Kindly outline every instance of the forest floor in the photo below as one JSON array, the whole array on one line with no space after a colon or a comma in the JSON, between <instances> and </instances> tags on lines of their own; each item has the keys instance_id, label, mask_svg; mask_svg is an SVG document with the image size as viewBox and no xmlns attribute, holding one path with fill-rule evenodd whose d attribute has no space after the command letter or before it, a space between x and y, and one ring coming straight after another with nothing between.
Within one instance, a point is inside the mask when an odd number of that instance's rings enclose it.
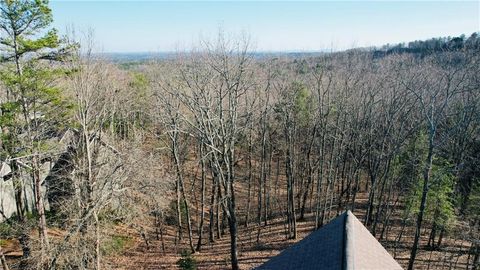
<instances>
[{"instance_id":1,"label":"forest floor","mask_svg":"<svg viewBox=\"0 0 480 270\"><path fill-rule=\"evenodd\" d=\"M246 228L244 222L239 224L238 243L238 253L240 269L251 269L262 264L288 247L302 239L314 230L314 214L307 212L304 220L297 222L298 236L296 240L286 239L285 217L279 217L270 219L267 226L260 226L260 233L257 241L259 227L255 221L256 208L252 207L250 217L252 221ZM153 228L149 231L149 249L141 237L135 235L135 242L121 255L110 259L112 268L117 269L178 269L176 263L180 258L181 250L189 250L187 232L179 244L175 245L175 227L169 226L164 234L164 244L165 250L162 249L162 241L158 239ZM441 248L436 251L426 250L428 232L424 231L416 261L415 269L466 269L467 254L470 244L465 241L453 240L450 236L445 237ZM212 243L208 243L207 220L205 226L202 250L193 255L199 269L228 269L230 265L230 241L227 227L224 237ZM392 226L386 238L380 242L403 267L407 268L414 232L414 227L407 227L402 240L395 249L395 240L401 229L401 210L397 209L391 219ZM354 212L358 219L362 221L367 209L367 195L364 191L357 196L357 208ZM237 197L238 213L239 220L244 221L247 202L246 197L247 191L242 186ZM197 222L194 218L192 225L195 229ZM336 209L332 214L333 219L337 214ZM197 240L194 236L194 246ZM278 203L278 208L283 204ZM195 218L195 211L192 211Z\"/></svg>"},{"instance_id":2,"label":"forest floor","mask_svg":"<svg viewBox=\"0 0 480 270\"><path fill-rule=\"evenodd\" d=\"M241 269L251 269L262 264L296 242L300 241L314 229L314 215L307 211L304 220L298 221L297 226L298 237L294 240L286 238L285 217L280 216L269 219L267 226L258 226L255 220L256 208L252 202L249 227L244 224L247 201L247 190L243 185L238 188L237 200L239 225L238 240L238 256ZM176 226L164 226L163 241L153 226L153 217L150 224L144 224L147 229L144 238L136 231L126 227L118 226L114 234L127 236L130 240L121 254L104 257L105 269L178 269L177 264L182 250L188 250L188 235L186 230L183 234L183 239L176 244ZM438 251L426 250L428 232L424 230L416 262L415 269L466 269L467 255L470 244L465 241L455 240L449 235L445 236L442 246ZM227 227L224 235L213 243L208 243L207 219L204 223L204 244L200 252L196 252L193 256L199 269L228 269L230 265L230 240ZM398 206L391 219L392 226L386 238L380 242L401 265L406 268L410 254L410 250L413 240L414 230L413 226L407 227L401 242L395 247L395 240L401 229L401 206ZM7 258L10 262L18 261L22 254L17 240L4 241L1 243ZM357 207L354 213L361 222L366 212L367 200L367 195L364 191L358 195L356 203ZM198 211L198 207L192 211L192 226L194 230L194 247L197 240L196 236ZM272 204L274 213L281 213L284 203ZM337 215L337 209L333 209L331 219ZM198 205L198 199L192 206ZM144 239L148 239L148 247ZM280 193L279 197L285 196Z\"/></svg>"}]
</instances>

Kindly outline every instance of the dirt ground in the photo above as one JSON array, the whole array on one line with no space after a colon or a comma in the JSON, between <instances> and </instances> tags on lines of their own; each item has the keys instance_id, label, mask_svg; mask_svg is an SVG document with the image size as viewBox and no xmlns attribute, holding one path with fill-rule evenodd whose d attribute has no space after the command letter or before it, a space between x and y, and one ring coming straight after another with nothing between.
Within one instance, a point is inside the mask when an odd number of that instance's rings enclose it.
<instances>
[{"instance_id":1,"label":"dirt ground","mask_svg":"<svg viewBox=\"0 0 480 270\"><path fill-rule=\"evenodd\" d=\"M255 222L249 224L249 228L239 224L239 237L238 241L240 269L251 269L260 265L286 248L302 239L314 229L314 215L310 212L303 221L297 221L298 237L295 241L286 238L284 218L280 217L270 220L268 225L259 227ZM176 262L180 259L179 255L182 249L189 249L186 236L175 249L175 228L169 228L164 237L165 251L163 251L161 241L156 239L153 229L149 238L152 239L149 250L141 238L137 237L135 243L121 256L111 259L110 268L115 269L177 269ZM421 247L417 256L415 269L466 269L466 263L468 255L465 254L470 246L468 242L455 241L448 237L445 238L443 247L437 251L425 250L427 236L426 231L422 238ZM201 251L193 255L197 263L198 269L228 269L230 260L230 241L227 229L226 234L214 243L205 243ZM408 228L402 241L396 248L394 247L395 239L400 231L401 223L400 217L394 216L392 222L393 226L387 238L381 242L386 248L405 269L407 266L414 233L412 228ZM366 194L360 194L358 201L358 209L353 213L361 220L365 214L366 202ZM245 196L240 196L239 216L243 219L245 214L242 208L246 205ZM257 243L257 235L259 235L259 240ZM250 216L256 216L252 212ZM336 215L335 211L332 218Z\"/></svg>"},{"instance_id":2,"label":"dirt ground","mask_svg":"<svg viewBox=\"0 0 480 270\"><path fill-rule=\"evenodd\" d=\"M117 232L127 235L133 239L122 253L115 256L102 258L106 269L178 269L177 264L181 251L188 248L188 240L186 231L182 240L176 245L175 227L167 226L163 234L163 246L159 236L155 231L152 220L147 231L148 247L143 238L134 231L126 228L119 228ZM313 213L307 212L305 220L297 222L298 236L296 240L290 240L286 238L284 217L280 216L271 219L267 226L258 226L254 220L256 208L252 206L251 219L253 219L247 228L243 223L239 223L238 242L240 269L251 269L263 263L283 250L308 235L314 228L314 218ZM425 249L428 232L424 232L416 263L416 269L466 269L467 253L470 244L466 242L456 241L447 235L440 250L436 251L430 251ZM229 268L230 256L230 240L227 228L224 236L213 243L208 243L206 228L209 221L205 221L204 244L201 251L193 255L197 263L198 269L205 269L212 270ZM396 211L396 215L392 217L392 228L387 237L380 241L403 267L407 266L414 234L412 228L408 228L402 241L395 249L394 244L401 227L400 211ZM3 241L3 248L8 261L15 265L22 254L19 246L16 240ZM237 196L238 216L241 221L245 220L246 202L246 189L241 187ZM361 221L365 213L367 193L360 193L357 199L357 208L354 213ZM192 211L194 230L197 226L196 211ZM282 204L278 203L272 206L280 208ZM337 214L336 209L332 214L333 219ZM61 234L61 232L51 231L55 234ZM280 213L279 209L275 212Z\"/></svg>"}]
</instances>

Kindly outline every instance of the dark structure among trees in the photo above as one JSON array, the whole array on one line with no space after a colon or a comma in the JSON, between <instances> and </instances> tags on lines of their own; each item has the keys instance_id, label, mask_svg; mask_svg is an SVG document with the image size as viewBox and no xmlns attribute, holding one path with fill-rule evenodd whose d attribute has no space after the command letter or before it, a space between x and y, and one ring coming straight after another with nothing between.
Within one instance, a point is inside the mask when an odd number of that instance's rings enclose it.
<instances>
[{"instance_id":1,"label":"dark structure among trees","mask_svg":"<svg viewBox=\"0 0 480 270\"><path fill-rule=\"evenodd\" d=\"M381 245L376 239L350 211L347 211L330 222L323 227L313 232L302 240L283 251L256 269L261 270L275 270L279 269L288 270L335 270L376 269L401 270L402 268Z\"/></svg>"}]
</instances>

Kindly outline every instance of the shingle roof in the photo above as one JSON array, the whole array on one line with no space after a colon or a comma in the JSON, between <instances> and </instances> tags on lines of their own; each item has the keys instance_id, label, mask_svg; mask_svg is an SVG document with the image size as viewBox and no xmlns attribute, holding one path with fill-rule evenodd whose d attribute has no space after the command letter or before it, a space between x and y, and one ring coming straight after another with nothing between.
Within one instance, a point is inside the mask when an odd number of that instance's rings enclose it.
<instances>
[{"instance_id":1,"label":"shingle roof","mask_svg":"<svg viewBox=\"0 0 480 270\"><path fill-rule=\"evenodd\" d=\"M337 270L398 270L403 269L391 256L375 238L351 212L347 211L330 222L319 230L315 231L299 242L288 248L256 269L261 270L287 270L291 269L300 270L304 269L315 270L315 269L322 270L326 269Z\"/></svg>"}]
</instances>

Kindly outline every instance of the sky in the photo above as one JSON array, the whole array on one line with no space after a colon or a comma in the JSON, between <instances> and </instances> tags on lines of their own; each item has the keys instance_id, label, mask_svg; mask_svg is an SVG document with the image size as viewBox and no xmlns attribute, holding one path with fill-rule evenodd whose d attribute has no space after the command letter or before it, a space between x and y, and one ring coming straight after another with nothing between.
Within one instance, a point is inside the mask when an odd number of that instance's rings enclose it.
<instances>
[{"instance_id":1,"label":"sky","mask_svg":"<svg viewBox=\"0 0 480 270\"><path fill-rule=\"evenodd\" d=\"M73 27L79 36L93 29L97 52L163 52L192 48L202 39L211 39L217 35L220 29L234 37L243 33L249 36L256 51L313 51L340 50L356 47L376 46L436 37L467 35L480 31L480 1L308 1L304 2L270 1L190 1L89 1L51 0L50 5L53 11L54 25L62 34Z\"/></svg>"}]
</instances>

